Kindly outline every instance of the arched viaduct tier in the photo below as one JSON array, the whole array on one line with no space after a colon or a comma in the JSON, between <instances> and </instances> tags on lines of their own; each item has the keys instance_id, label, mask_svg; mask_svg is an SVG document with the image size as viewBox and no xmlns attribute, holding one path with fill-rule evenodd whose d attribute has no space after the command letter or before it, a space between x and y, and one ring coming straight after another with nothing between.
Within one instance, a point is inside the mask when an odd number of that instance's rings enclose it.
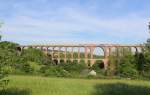
<instances>
[{"instance_id":1,"label":"arched viaduct tier","mask_svg":"<svg viewBox=\"0 0 150 95\"><path fill-rule=\"evenodd\" d=\"M143 46L141 45L129 45L113 44L97 44L99 45L93 44L80 44L78 45L22 45L19 47L20 49L21 50L31 47L33 48L40 49L46 53L46 54L50 54L52 58L52 60L57 60L59 64L60 62L60 60L63 59L65 63L68 60L72 61L77 60L79 64L81 60L85 60L84 61L87 65L89 61L90 63L90 65L92 65L98 60L99 60L103 61L105 69L107 67L109 58L110 55L114 53L112 52L116 52L116 56L120 56L124 54L126 52L125 50L127 49L132 52L134 53L135 52L140 52L142 50ZM99 51L95 49L97 48L101 49L101 51L103 54L101 58L94 58L95 55L94 52L98 52ZM67 58L67 54L70 53L71 58ZM81 58L81 51L83 55L84 53L84 58ZM76 53L76 58L74 57L74 53ZM78 50L74 51L75 47ZM62 53L64 57L61 57ZM70 49L70 51L67 50ZM119 52L120 50L121 52L121 53Z\"/></svg>"}]
</instances>

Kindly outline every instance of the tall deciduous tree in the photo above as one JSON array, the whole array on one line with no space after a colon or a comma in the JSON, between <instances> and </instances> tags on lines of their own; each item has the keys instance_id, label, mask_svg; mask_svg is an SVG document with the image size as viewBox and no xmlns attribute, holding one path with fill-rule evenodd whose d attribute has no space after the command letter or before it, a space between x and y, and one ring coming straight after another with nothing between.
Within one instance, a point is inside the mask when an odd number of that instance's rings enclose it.
<instances>
[{"instance_id":1,"label":"tall deciduous tree","mask_svg":"<svg viewBox=\"0 0 150 95\"><path fill-rule=\"evenodd\" d=\"M2 35L0 33L0 42L2 38ZM1 28L3 23L0 22L0 28ZM1 30L0 32L1 33Z\"/></svg>"},{"instance_id":2,"label":"tall deciduous tree","mask_svg":"<svg viewBox=\"0 0 150 95\"><path fill-rule=\"evenodd\" d=\"M150 78L150 37L145 44L144 53L145 58L144 71L144 75L145 75ZM148 26L149 28L149 32L150 30L150 21Z\"/></svg>"},{"instance_id":3,"label":"tall deciduous tree","mask_svg":"<svg viewBox=\"0 0 150 95\"><path fill-rule=\"evenodd\" d=\"M17 55L16 48L14 48L18 45L10 42L2 41L4 42L0 42L0 79L1 79L6 75L5 72L4 67L9 65L13 65L11 64L17 62L15 60L17 59Z\"/></svg>"},{"instance_id":4,"label":"tall deciduous tree","mask_svg":"<svg viewBox=\"0 0 150 95\"><path fill-rule=\"evenodd\" d=\"M0 80L2 75L1 74L1 63L0 66ZM1 34L0 36L0 42L1 40ZM0 24L0 29L1 27L1 22Z\"/></svg>"},{"instance_id":5,"label":"tall deciduous tree","mask_svg":"<svg viewBox=\"0 0 150 95\"><path fill-rule=\"evenodd\" d=\"M1 42L2 35L0 33L0 40ZM2 25L0 22L0 27L1 29L1 25Z\"/></svg>"}]
</instances>

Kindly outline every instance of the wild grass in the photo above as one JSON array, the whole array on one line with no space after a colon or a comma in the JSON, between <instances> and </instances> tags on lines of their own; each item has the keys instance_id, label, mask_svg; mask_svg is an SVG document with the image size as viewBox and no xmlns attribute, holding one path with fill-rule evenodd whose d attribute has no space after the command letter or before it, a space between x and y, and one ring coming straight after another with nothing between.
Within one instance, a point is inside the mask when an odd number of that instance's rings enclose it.
<instances>
[{"instance_id":1,"label":"wild grass","mask_svg":"<svg viewBox=\"0 0 150 95\"><path fill-rule=\"evenodd\" d=\"M35 76L9 76L10 82L8 86L5 90L1 90L0 93L0 95L150 95L150 81L134 80L117 80L113 79L108 80L90 79L76 79L58 78L51 78Z\"/></svg>"}]
</instances>

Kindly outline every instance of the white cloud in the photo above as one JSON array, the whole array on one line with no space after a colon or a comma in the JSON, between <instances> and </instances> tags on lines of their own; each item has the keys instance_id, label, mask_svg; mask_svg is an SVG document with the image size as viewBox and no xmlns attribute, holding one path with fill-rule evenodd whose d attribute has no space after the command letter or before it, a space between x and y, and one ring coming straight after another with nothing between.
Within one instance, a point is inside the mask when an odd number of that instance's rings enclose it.
<instances>
[{"instance_id":1,"label":"white cloud","mask_svg":"<svg viewBox=\"0 0 150 95\"><path fill-rule=\"evenodd\" d=\"M52 40L54 41L53 37L60 37L58 38L62 40L56 40L56 42L59 41L73 42L75 39L78 43L80 41L91 42L98 40L106 42L111 39L109 37L113 37L126 40L127 39L136 39L141 41L141 39L144 40L148 37L147 28L147 23L148 19L143 18L137 15L130 15L118 18L113 18L109 19L105 18L97 17L94 16L89 13L86 13L82 11L76 10L72 8L61 8L61 9L57 11L53 11L46 14L46 18L48 16L50 17L45 19L45 15L39 19L31 16L25 15L19 15L14 17L7 20L6 20L5 24L3 28L4 39L19 40L26 39L27 41L36 39L37 38L42 38L39 40L35 40L37 41ZM81 39L83 38L77 39L71 38L71 37L67 39L67 37L68 37L75 33L76 32L83 32L86 34L81 36L85 37L87 32L88 32L99 35L99 39L94 39L94 37L93 36L93 41L90 40L92 39ZM109 35L104 40L102 36L100 35L102 34ZM54 16L50 15L54 14Z\"/></svg>"}]
</instances>

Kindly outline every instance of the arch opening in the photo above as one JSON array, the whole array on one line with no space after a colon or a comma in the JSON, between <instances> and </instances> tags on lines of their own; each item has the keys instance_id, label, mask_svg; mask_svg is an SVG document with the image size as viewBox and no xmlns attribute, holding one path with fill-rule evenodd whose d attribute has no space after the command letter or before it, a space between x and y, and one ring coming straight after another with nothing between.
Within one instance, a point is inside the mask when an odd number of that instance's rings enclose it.
<instances>
[{"instance_id":1,"label":"arch opening","mask_svg":"<svg viewBox=\"0 0 150 95\"><path fill-rule=\"evenodd\" d=\"M61 47L60 52L60 59L64 59L65 57L65 47Z\"/></svg>"},{"instance_id":2,"label":"arch opening","mask_svg":"<svg viewBox=\"0 0 150 95\"><path fill-rule=\"evenodd\" d=\"M96 47L93 52L93 58L96 59L103 59L105 55L104 53L104 49L101 47Z\"/></svg>"},{"instance_id":3,"label":"arch opening","mask_svg":"<svg viewBox=\"0 0 150 95\"><path fill-rule=\"evenodd\" d=\"M67 55L66 53L67 60L71 60L71 57L72 47L67 47L67 53L66 51Z\"/></svg>"},{"instance_id":4,"label":"arch opening","mask_svg":"<svg viewBox=\"0 0 150 95\"><path fill-rule=\"evenodd\" d=\"M73 52L73 56L74 60L77 60L78 58L78 50L79 48L78 47L74 47Z\"/></svg>"},{"instance_id":5,"label":"arch opening","mask_svg":"<svg viewBox=\"0 0 150 95\"><path fill-rule=\"evenodd\" d=\"M99 68L100 69L104 69L105 67L105 65L103 61L102 60L98 60L94 62L96 63L92 66L95 66Z\"/></svg>"},{"instance_id":6,"label":"arch opening","mask_svg":"<svg viewBox=\"0 0 150 95\"><path fill-rule=\"evenodd\" d=\"M22 51L21 47L17 47L17 49L16 47L17 51L21 52Z\"/></svg>"},{"instance_id":7,"label":"arch opening","mask_svg":"<svg viewBox=\"0 0 150 95\"><path fill-rule=\"evenodd\" d=\"M58 59L59 56L58 52L59 54L59 47L55 47L53 53L53 57L54 59Z\"/></svg>"},{"instance_id":8,"label":"arch opening","mask_svg":"<svg viewBox=\"0 0 150 95\"><path fill-rule=\"evenodd\" d=\"M84 47L80 47L80 56L81 60L84 60L85 58L85 48Z\"/></svg>"},{"instance_id":9,"label":"arch opening","mask_svg":"<svg viewBox=\"0 0 150 95\"><path fill-rule=\"evenodd\" d=\"M52 47L47 47L47 57L51 59L52 61Z\"/></svg>"},{"instance_id":10,"label":"arch opening","mask_svg":"<svg viewBox=\"0 0 150 95\"><path fill-rule=\"evenodd\" d=\"M56 64L54 65L58 65L58 61L59 60L55 59L52 61Z\"/></svg>"},{"instance_id":11,"label":"arch opening","mask_svg":"<svg viewBox=\"0 0 150 95\"><path fill-rule=\"evenodd\" d=\"M110 53L111 56L117 56L117 47L111 47L110 50L111 50Z\"/></svg>"}]
</instances>

